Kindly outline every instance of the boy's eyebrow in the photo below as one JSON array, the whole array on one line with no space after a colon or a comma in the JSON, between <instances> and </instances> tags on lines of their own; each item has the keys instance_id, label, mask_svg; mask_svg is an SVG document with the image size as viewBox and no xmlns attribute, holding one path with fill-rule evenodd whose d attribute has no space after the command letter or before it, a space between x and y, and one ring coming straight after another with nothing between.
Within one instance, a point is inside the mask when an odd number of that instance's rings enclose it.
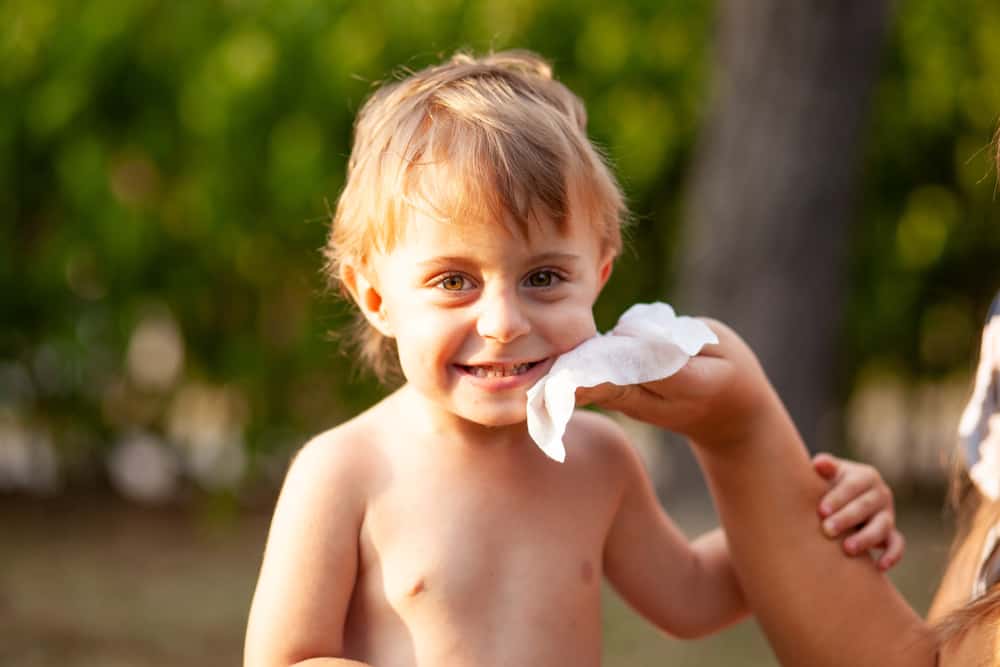
<instances>
[{"instance_id":1,"label":"boy's eyebrow","mask_svg":"<svg viewBox=\"0 0 1000 667\"><path fill-rule=\"evenodd\" d=\"M580 260L580 256L574 253L552 252L546 252L531 257L526 263L529 264L535 264L551 262L568 262L573 263ZM440 256L418 263L418 267L434 267L445 264L462 264L473 263L473 259L469 257L455 255L457 256Z\"/></svg>"},{"instance_id":2,"label":"boy's eyebrow","mask_svg":"<svg viewBox=\"0 0 1000 667\"><path fill-rule=\"evenodd\" d=\"M558 262L574 262L580 259L579 255L571 253L549 252L535 256L531 259L531 263Z\"/></svg>"}]
</instances>

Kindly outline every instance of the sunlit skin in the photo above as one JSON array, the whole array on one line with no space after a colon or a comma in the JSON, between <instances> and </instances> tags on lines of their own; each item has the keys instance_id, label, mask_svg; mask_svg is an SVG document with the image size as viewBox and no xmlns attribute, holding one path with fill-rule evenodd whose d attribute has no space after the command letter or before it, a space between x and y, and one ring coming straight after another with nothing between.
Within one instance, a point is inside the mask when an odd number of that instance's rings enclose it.
<instances>
[{"instance_id":1,"label":"sunlit skin","mask_svg":"<svg viewBox=\"0 0 1000 667\"><path fill-rule=\"evenodd\" d=\"M584 223L571 224L565 237L551 224L534 230L530 239L521 239L497 224L456 225L418 217L400 244L390 254L375 257L371 278L379 287L381 313L375 312L379 324L395 339L402 368L416 399L424 402L421 408L435 419L454 424L457 419L491 427L517 425L516 433L523 436L526 390L546 373L555 358L597 333L591 308L610 271L612 257ZM487 439L498 434L486 431Z\"/></svg>"},{"instance_id":2,"label":"sunlit skin","mask_svg":"<svg viewBox=\"0 0 1000 667\"><path fill-rule=\"evenodd\" d=\"M294 460L277 506L250 617L246 646L246 665L372 665L378 667L447 667L599 665L601 657L601 580L604 575L634 608L663 630L682 637L702 636L746 615L742 593L731 567L724 538L718 530L690 543L660 508L649 482L620 428L605 416L582 410L571 420L565 437L569 453L563 465L546 458L530 439L525 426L526 393L560 355L596 333L591 307L610 273L612 256L581 216L561 235L555 225L541 225L525 240L496 222L449 223L417 218L393 250L344 271L345 282L372 325L395 339L407 384L365 413L309 442Z\"/></svg>"},{"instance_id":3,"label":"sunlit skin","mask_svg":"<svg viewBox=\"0 0 1000 667\"><path fill-rule=\"evenodd\" d=\"M822 516L837 516L842 498L833 500L838 490L855 486L838 482L830 492L810 468L826 469L828 461L814 459L812 467L798 432L751 350L732 330L718 322L709 322L719 337L719 345L710 345L671 378L625 387L603 385L577 393L579 398L686 435L693 445L710 487L729 542L733 567L739 572L743 590L781 665L820 667L932 667L935 663L935 637L891 585L865 558L843 558L828 542L815 539L817 502Z\"/></svg>"}]
</instances>

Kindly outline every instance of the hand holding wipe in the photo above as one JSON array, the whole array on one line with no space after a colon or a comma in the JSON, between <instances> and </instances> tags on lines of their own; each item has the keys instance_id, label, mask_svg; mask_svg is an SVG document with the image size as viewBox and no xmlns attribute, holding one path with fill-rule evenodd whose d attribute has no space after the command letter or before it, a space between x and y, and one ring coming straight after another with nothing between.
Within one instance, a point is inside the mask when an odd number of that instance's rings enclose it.
<instances>
[{"instance_id":1,"label":"hand holding wipe","mask_svg":"<svg viewBox=\"0 0 1000 667\"><path fill-rule=\"evenodd\" d=\"M552 459L561 462L566 459L562 438L575 406L576 388L596 386L600 384L633 385L662 379L673 375L706 345L719 343L716 334L701 320L687 316L678 317L670 305L657 302L649 304L637 304L628 309L610 332L593 337L556 359L549 373L536 383L527 393L527 424L530 435L542 451Z\"/></svg>"}]
</instances>

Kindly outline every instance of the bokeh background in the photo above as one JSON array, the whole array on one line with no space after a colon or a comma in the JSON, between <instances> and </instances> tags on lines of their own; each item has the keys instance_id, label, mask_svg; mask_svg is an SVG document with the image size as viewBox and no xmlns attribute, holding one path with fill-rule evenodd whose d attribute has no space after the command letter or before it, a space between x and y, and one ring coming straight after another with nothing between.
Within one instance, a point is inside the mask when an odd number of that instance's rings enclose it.
<instances>
[{"instance_id":1,"label":"bokeh background","mask_svg":"<svg viewBox=\"0 0 1000 667\"><path fill-rule=\"evenodd\" d=\"M603 328L633 301L666 300L731 321L754 344L812 449L831 449L877 464L897 492L911 546L895 578L915 607L926 608L948 548L949 520L941 509L957 417L968 391L981 322L1000 280L1000 216L991 143L1000 111L1000 6L989 0L867 0L780 2L489 0L329 1L0 0L0 665L211 665L239 663L243 627L274 497L290 455L310 436L355 414L384 393L331 338L350 312L325 286L320 253L349 153L353 115L376 83L463 50L529 48L552 60L556 74L585 100L590 132L615 166L634 212L630 246L596 308ZM685 665L774 665L752 622L702 642L673 642L647 627L608 593L606 665L623 666L666 660ZM712 526L711 512L681 445L633 424L664 501L689 533Z\"/></svg>"}]
</instances>

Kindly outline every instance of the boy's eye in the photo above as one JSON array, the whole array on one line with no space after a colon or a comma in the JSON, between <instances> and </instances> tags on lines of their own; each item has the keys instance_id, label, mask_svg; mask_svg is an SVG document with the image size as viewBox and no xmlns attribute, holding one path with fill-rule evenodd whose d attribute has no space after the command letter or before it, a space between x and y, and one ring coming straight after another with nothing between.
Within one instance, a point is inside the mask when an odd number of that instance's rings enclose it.
<instances>
[{"instance_id":1,"label":"boy's eye","mask_svg":"<svg viewBox=\"0 0 1000 667\"><path fill-rule=\"evenodd\" d=\"M536 287L540 288L545 287L549 287L555 284L559 278L552 270L541 270L532 273L527 277L526 282L529 287Z\"/></svg>"},{"instance_id":2,"label":"boy's eye","mask_svg":"<svg viewBox=\"0 0 1000 667\"><path fill-rule=\"evenodd\" d=\"M466 278L458 274L452 274L444 277L437 283L437 286L446 291L459 291L466 288L468 282Z\"/></svg>"}]
</instances>

